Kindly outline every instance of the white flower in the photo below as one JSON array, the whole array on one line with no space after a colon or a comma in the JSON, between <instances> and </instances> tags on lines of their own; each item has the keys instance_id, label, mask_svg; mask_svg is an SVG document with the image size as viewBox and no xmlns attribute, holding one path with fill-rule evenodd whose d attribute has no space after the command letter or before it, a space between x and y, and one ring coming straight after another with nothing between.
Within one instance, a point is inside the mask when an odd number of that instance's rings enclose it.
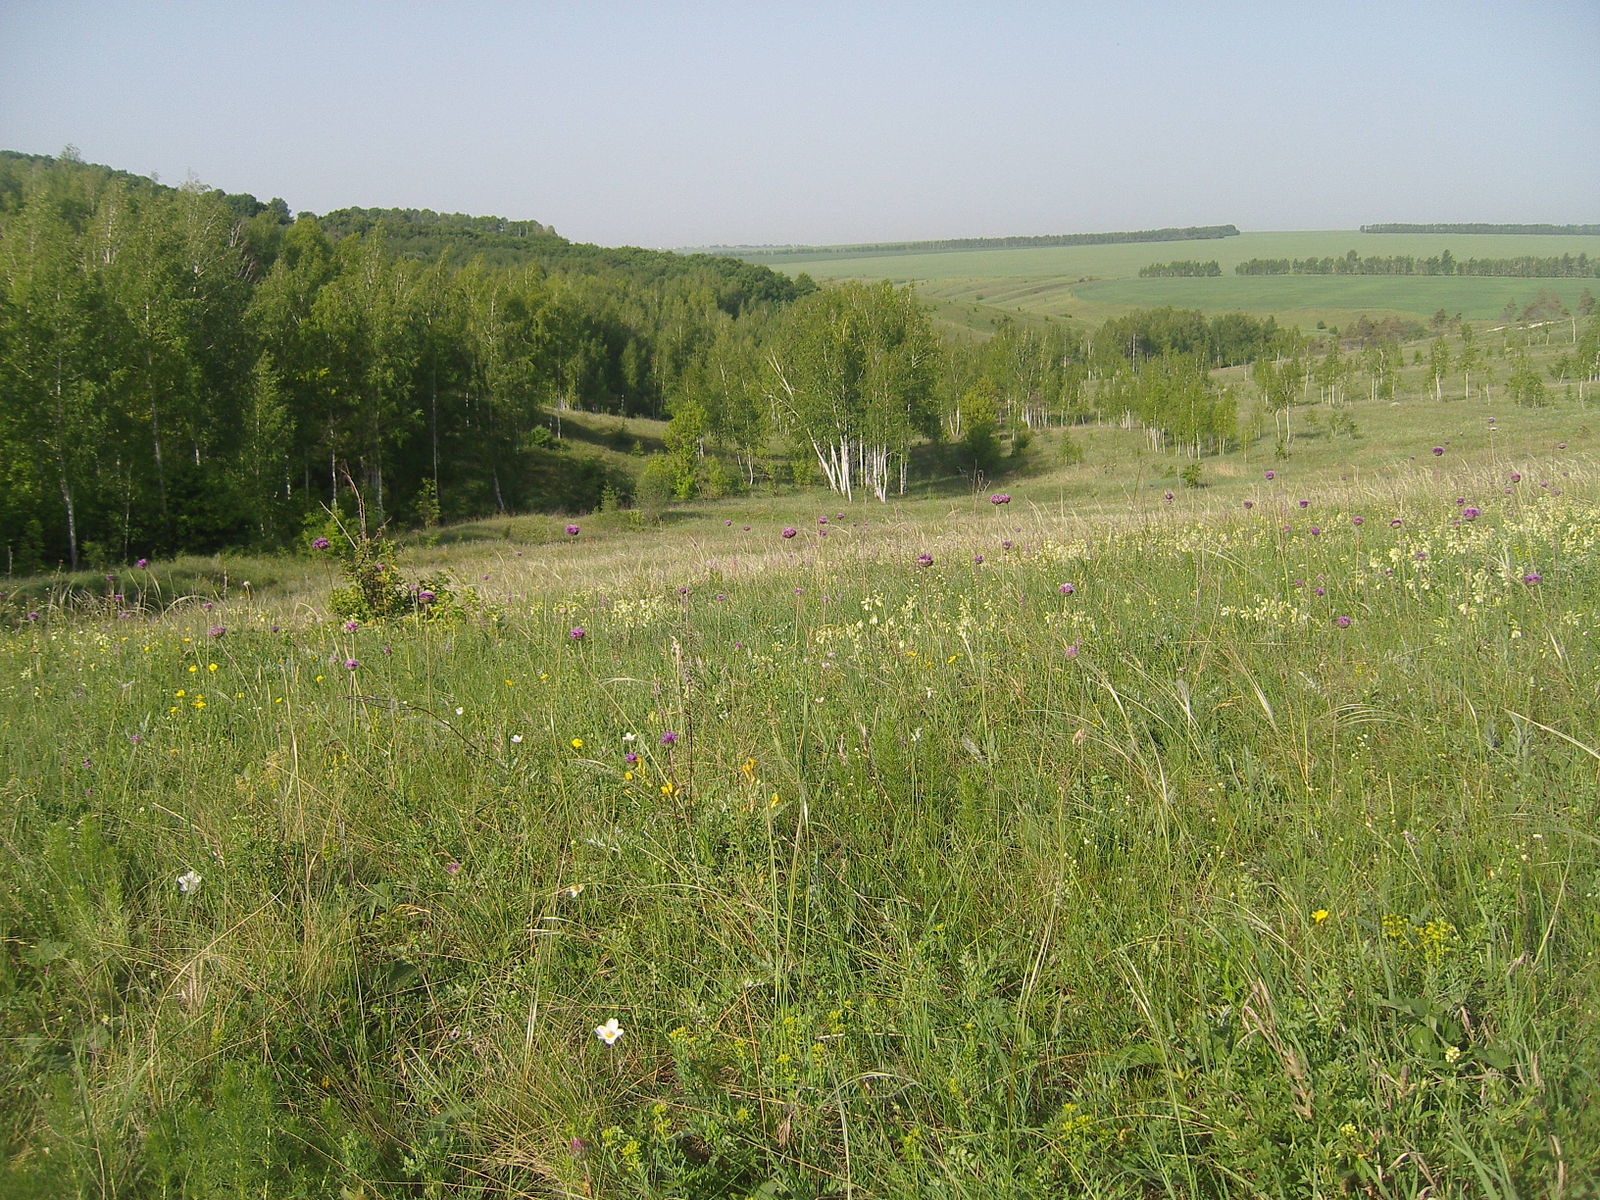
<instances>
[{"instance_id":1,"label":"white flower","mask_svg":"<svg viewBox=\"0 0 1600 1200\"><path fill-rule=\"evenodd\" d=\"M625 742L632 742L637 740L637 735L632 732L627 732L622 735L622 740Z\"/></svg>"},{"instance_id":2,"label":"white flower","mask_svg":"<svg viewBox=\"0 0 1600 1200\"><path fill-rule=\"evenodd\" d=\"M615 1018L611 1018L605 1024L594 1028L595 1035L607 1045L612 1045L622 1037L624 1031Z\"/></svg>"},{"instance_id":3,"label":"white flower","mask_svg":"<svg viewBox=\"0 0 1600 1200\"><path fill-rule=\"evenodd\" d=\"M175 880L181 894L189 894L197 891L202 882L202 877L191 868Z\"/></svg>"},{"instance_id":4,"label":"white flower","mask_svg":"<svg viewBox=\"0 0 1600 1200\"><path fill-rule=\"evenodd\" d=\"M511 736L510 741L514 744L521 744L523 740L523 735L519 734L515 734Z\"/></svg>"},{"instance_id":5,"label":"white flower","mask_svg":"<svg viewBox=\"0 0 1600 1200\"><path fill-rule=\"evenodd\" d=\"M562 891L570 898L575 898L579 896L585 888L585 884L579 883L567 887Z\"/></svg>"},{"instance_id":6,"label":"white flower","mask_svg":"<svg viewBox=\"0 0 1600 1200\"><path fill-rule=\"evenodd\" d=\"M455 715L460 716L464 715L464 707L459 706L455 708Z\"/></svg>"}]
</instances>

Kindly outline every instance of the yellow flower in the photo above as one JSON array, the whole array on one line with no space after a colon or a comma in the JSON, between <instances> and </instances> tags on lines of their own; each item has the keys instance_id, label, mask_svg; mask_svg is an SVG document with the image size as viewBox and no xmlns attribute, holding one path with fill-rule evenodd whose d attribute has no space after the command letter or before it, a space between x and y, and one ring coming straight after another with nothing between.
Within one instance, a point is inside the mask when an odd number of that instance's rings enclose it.
<instances>
[{"instance_id":1,"label":"yellow flower","mask_svg":"<svg viewBox=\"0 0 1600 1200\"><path fill-rule=\"evenodd\" d=\"M659 787L663 795L672 795L676 789L674 784L670 780L665 782Z\"/></svg>"},{"instance_id":2,"label":"yellow flower","mask_svg":"<svg viewBox=\"0 0 1600 1200\"><path fill-rule=\"evenodd\" d=\"M208 672L214 672L219 668L215 662L210 662L207 666Z\"/></svg>"},{"instance_id":3,"label":"yellow flower","mask_svg":"<svg viewBox=\"0 0 1600 1200\"><path fill-rule=\"evenodd\" d=\"M582 739L575 737L569 742L574 749L582 749L583 745Z\"/></svg>"},{"instance_id":4,"label":"yellow flower","mask_svg":"<svg viewBox=\"0 0 1600 1200\"><path fill-rule=\"evenodd\" d=\"M1328 910L1324 909L1318 909L1311 914L1312 918L1315 923L1320 923L1324 921L1328 918L1329 914Z\"/></svg>"}]
</instances>

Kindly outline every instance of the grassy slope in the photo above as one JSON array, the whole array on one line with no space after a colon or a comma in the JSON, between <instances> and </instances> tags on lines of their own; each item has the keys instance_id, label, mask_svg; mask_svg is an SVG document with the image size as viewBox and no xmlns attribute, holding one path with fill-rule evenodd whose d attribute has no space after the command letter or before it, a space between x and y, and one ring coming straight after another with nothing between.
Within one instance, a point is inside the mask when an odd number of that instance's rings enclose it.
<instances>
[{"instance_id":1,"label":"grassy slope","mask_svg":"<svg viewBox=\"0 0 1600 1200\"><path fill-rule=\"evenodd\" d=\"M971 489L934 489L889 507L795 492L688 506L645 529L619 514L479 522L399 559L407 576L441 567L502 611L499 621L344 628L324 607L332 569L316 560L150 566L165 612L50 609L0 632L0 1084L0 1195L710 1196L1190 1197L1581 1195L1600 1170L1597 867L1600 457L1592 407L1427 400L1411 367L1400 403L1353 403L1360 440L1303 433L1280 459L1268 439L1206 465L1211 487L1183 490L1176 460L1117 427L1074 430L1086 460L1018 477L1003 508ZM592 1032L613 1017L626 1032L608 1048Z\"/></svg>"},{"instance_id":2,"label":"grassy slope","mask_svg":"<svg viewBox=\"0 0 1600 1200\"><path fill-rule=\"evenodd\" d=\"M1248 259L1336 256L1353 249L1362 255L1434 255L1448 248L1457 258L1600 253L1600 238L1563 238L1526 235L1363 235L1357 231L1251 233L1211 241L845 258L787 259L773 264L789 272L805 271L820 279L862 278L914 283L929 297L1057 316L1068 315L1094 322L1137 308L1167 304L1212 309L1275 313L1288 322L1344 324L1358 311L1379 310L1426 318L1439 308L1482 320L1496 316L1508 299L1524 304L1546 286L1572 307L1585 286L1595 292L1597 281L1457 278L1305 277L1248 278L1231 275L1233 266ZM1216 280L1137 279L1140 267L1173 259L1217 260L1226 274Z\"/></svg>"}]
</instances>

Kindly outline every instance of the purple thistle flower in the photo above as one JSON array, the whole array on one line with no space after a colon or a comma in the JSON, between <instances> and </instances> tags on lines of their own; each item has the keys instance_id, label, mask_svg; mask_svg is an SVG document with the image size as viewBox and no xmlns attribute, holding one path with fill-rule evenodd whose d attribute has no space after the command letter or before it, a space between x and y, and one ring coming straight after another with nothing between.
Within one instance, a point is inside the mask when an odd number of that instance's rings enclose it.
<instances>
[{"instance_id":1,"label":"purple thistle flower","mask_svg":"<svg viewBox=\"0 0 1600 1200\"><path fill-rule=\"evenodd\" d=\"M1307 508L1310 502L1309 499L1302 498L1298 500L1298 506L1303 509Z\"/></svg>"},{"instance_id":2,"label":"purple thistle flower","mask_svg":"<svg viewBox=\"0 0 1600 1200\"><path fill-rule=\"evenodd\" d=\"M828 519L826 515L818 516L817 520L819 525L825 525L828 523Z\"/></svg>"},{"instance_id":3,"label":"purple thistle flower","mask_svg":"<svg viewBox=\"0 0 1600 1200\"><path fill-rule=\"evenodd\" d=\"M1389 522L1391 528L1403 526L1403 519L1396 517Z\"/></svg>"},{"instance_id":4,"label":"purple thistle flower","mask_svg":"<svg viewBox=\"0 0 1600 1200\"><path fill-rule=\"evenodd\" d=\"M1010 494L1006 493L996 493L991 495L990 500L991 504L998 505L1008 504L1012 498Z\"/></svg>"},{"instance_id":5,"label":"purple thistle flower","mask_svg":"<svg viewBox=\"0 0 1600 1200\"><path fill-rule=\"evenodd\" d=\"M1542 577L1537 571L1530 571L1522 576L1522 581L1529 586L1541 582Z\"/></svg>"},{"instance_id":6,"label":"purple thistle flower","mask_svg":"<svg viewBox=\"0 0 1600 1200\"><path fill-rule=\"evenodd\" d=\"M925 567L930 567L933 563L933 558L930 553L925 552L918 555L916 561L918 566Z\"/></svg>"},{"instance_id":7,"label":"purple thistle flower","mask_svg":"<svg viewBox=\"0 0 1600 1200\"><path fill-rule=\"evenodd\" d=\"M667 730L660 736L660 744L670 746L678 742L680 736L672 730Z\"/></svg>"},{"instance_id":8,"label":"purple thistle flower","mask_svg":"<svg viewBox=\"0 0 1600 1200\"><path fill-rule=\"evenodd\" d=\"M580 626L574 626L569 632L569 639L576 641L582 641L587 635L586 630Z\"/></svg>"},{"instance_id":9,"label":"purple thistle flower","mask_svg":"<svg viewBox=\"0 0 1600 1200\"><path fill-rule=\"evenodd\" d=\"M436 599L436 594L431 590L423 589L418 592L417 597L419 602L425 604L430 603Z\"/></svg>"},{"instance_id":10,"label":"purple thistle flower","mask_svg":"<svg viewBox=\"0 0 1600 1200\"><path fill-rule=\"evenodd\" d=\"M1254 501L1247 499L1243 501L1243 507L1247 510L1254 508Z\"/></svg>"},{"instance_id":11,"label":"purple thistle flower","mask_svg":"<svg viewBox=\"0 0 1600 1200\"><path fill-rule=\"evenodd\" d=\"M565 527L565 532L569 535L576 536L581 532L579 524L567 524Z\"/></svg>"},{"instance_id":12,"label":"purple thistle flower","mask_svg":"<svg viewBox=\"0 0 1600 1200\"><path fill-rule=\"evenodd\" d=\"M1351 524L1358 527L1364 524L1364 517L1357 515L1351 518Z\"/></svg>"},{"instance_id":13,"label":"purple thistle flower","mask_svg":"<svg viewBox=\"0 0 1600 1200\"><path fill-rule=\"evenodd\" d=\"M639 760L639 755L635 752L629 751L624 754L624 762L631 765L637 764Z\"/></svg>"},{"instance_id":14,"label":"purple thistle flower","mask_svg":"<svg viewBox=\"0 0 1600 1200\"><path fill-rule=\"evenodd\" d=\"M1511 482L1516 483L1521 481L1522 477L1520 472L1512 472L1510 476Z\"/></svg>"},{"instance_id":15,"label":"purple thistle flower","mask_svg":"<svg viewBox=\"0 0 1600 1200\"><path fill-rule=\"evenodd\" d=\"M1441 456L1444 452L1444 447L1436 445L1437 446L1432 447L1432 453L1436 456Z\"/></svg>"},{"instance_id":16,"label":"purple thistle flower","mask_svg":"<svg viewBox=\"0 0 1600 1200\"><path fill-rule=\"evenodd\" d=\"M1265 477L1267 480L1271 480L1275 478L1275 470L1266 470L1265 473Z\"/></svg>"},{"instance_id":17,"label":"purple thistle flower","mask_svg":"<svg viewBox=\"0 0 1600 1200\"><path fill-rule=\"evenodd\" d=\"M1074 594L1076 590L1075 585L1070 582L1064 582L1059 585L1058 590L1062 595L1070 595Z\"/></svg>"},{"instance_id":18,"label":"purple thistle flower","mask_svg":"<svg viewBox=\"0 0 1600 1200\"><path fill-rule=\"evenodd\" d=\"M973 561L975 565L981 565L984 561L984 557L981 553L973 555Z\"/></svg>"},{"instance_id":19,"label":"purple thistle flower","mask_svg":"<svg viewBox=\"0 0 1600 1200\"><path fill-rule=\"evenodd\" d=\"M136 562L136 567L143 568L148 566L148 559L144 558L139 558Z\"/></svg>"},{"instance_id":20,"label":"purple thistle flower","mask_svg":"<svg viewBox=\"0 0 1600 1200\"><path fill-rule=\"evenodd\" d=\"M328 538L319 536L312 541L312 548L320 550L329 548L331 544Z\"/></svg>"},{"instance_id":21,"label":"purple thistle flower","mask_svg":"<svg viewBox=\"0 0 1600 1200\"><path fill-rule=\"evenodd\" d=\"M1170 502L1174 500L1174 495L1170 490L1164 493L1163 498L1165 502Z\"/></svg>"},{"instance_id":22,"label":"purple thistle flower","mask_svg":"<svg viewBox=\"0 0 1600 1200\"><path fill-rule=\"evenodd\" d=\"M1335 623L1338 627L1343 628L1349 627L1352 623L1352 618L1347 615L1340 615L1335 618Z\"/></svg>"},{"instance_id":23,"label":"purple thistle flower","mask_svg":"<svg viewBox=\"0 0 1600 1200\"><path fill-rule=\"evenodd\" d=\"M359 627L359 621L352 619L346 622L343 627L346 632L355 632Z\"/></svg>"},{"instance_id":24,"label":"purple thistle flower","mask_svg":"<svg viewBox=\"0 0 1600 1200\"><path fill-rule=\"evenodd\" d=\"M215 638L222 638L227 632L226 627L218 625L208 628L208 636Z\"/></svg>"},{"instance_id":25,"label":"purple thistle flower","mask_svg":"<svg viewBox=\"0 0 1600 1200\"><path fill-rule=\"evenodd\" d=\"M353 671L360 666L359 660L352 658L347 658L344 663L346 669Z\"/></svg>"},{"instance_id":26,"label":"purple thistle flower","mask_svg":"<svg viewBox=\"0 0 1600 1200\"><path fill-rule=\"evenodd\" d=\"M787 539L791 539L797 536L797 530L792 527L785 527L781 532L781 537Z\"/></svg>"},{"instance_id":27,"label":"purple thistle flower","mask_svg":"<svg viewBox=\"0 0 1600 1200\"><path fill-rule=\"evenodd\" d=\"M1003 549L1010 550L1013 546L1013 542L1009 540L1003 540L1001 544Z\"/></svg>"},{"instance_id":28,"label":"purple thistle flower","mask_svg":"<svg viewBox=\"0 0 1600 1200\"><path fill-rule=\"evenodd\" d=\"M1470 521L1480 515L1480 510L1475 507L1469 506L1462 509L1462 517Z\"/></svg>"},{"instance_id":29,"label":"purple thistle flower","mask_svg":"<svg viewBox=\"0 0 1600 1200\"><path fill-rule=\"evenodd\" d=\"M1318 536L1322 531L1319 526L1314 525L1309 527L1309 531L1312 536Z\"/></svg>"},{"instance_id":30,"label":"purple thistle flower","mask_svg":"<svg viewBox=\"0 0 1600 1200\"><path fill-rule=\"evenodd\" d=\"M742 526L742 531L750 531L751 526L747 524Z\"/></svg>"}]
</instances>

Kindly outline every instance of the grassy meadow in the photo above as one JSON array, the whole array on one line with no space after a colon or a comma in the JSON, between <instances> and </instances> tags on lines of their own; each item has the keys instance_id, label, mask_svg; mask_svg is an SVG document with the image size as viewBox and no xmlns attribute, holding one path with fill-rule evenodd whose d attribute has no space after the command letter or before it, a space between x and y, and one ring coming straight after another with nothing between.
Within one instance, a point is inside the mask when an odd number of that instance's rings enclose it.
<instances>
[{"instance_id":1,"label":"grassy meadow","mask_svg":"<svg viewBox=\"0 0 1600 1200\"><path fill-rule=\"evenodd\" d=\"M1508 301L1525 306L1542 288L1552 291L1572 310L1585 287L1594 292L1596 280L1465 277L1300 276L1235 277L1233 267L1252 258L1338 257L1353 249L1363 256L1436 255L1447 249L1458 258L1600 254L1600 237L1529 235L1364 234L1358 231L1310 231L1306 232L1247 232L1234 237L1197 241L893 254L749 257L790 273L806 272L818 279L889 279L916 284L923 297L943 304L1097 322L1141 308L1171 305L1208 311L1246 311L1311 328L1318 321L1343 326L1360 313L1402 315L1424 321L1440 308L1476 321L1496 318ZM1173 259L1216 260L1225 274L1215 279L1139 279L1140 268Z\"/></svg>"},{"instance_id":2,"label":"grassy meadow","mask_svg":"<svg viewBox=\"0 0 1600 1200\"><path fill-rule=\"evenodd\" d=\"M1309 421L1282 457L1256 444L1206 463L1202 488L1179 484L1184 458L1148 453L1133 430L1074 428L1083 460L1065 466L1049 433L1008 492L931 489L889 506L798 490L691 504L652 522L625 513L490 520L415 538L383 566L416 615L346 620L329 606L348 541L292 558L160 561L73 580L5 580L0 638L0 1197L207 1197L1592 1197L1600 1194L1600 692L1600 457L1592 395L1534 408L1425 397L1411 367L1404 400L1349 405L1359 437L1333 438ZM443 574L433 605L405 585Z\"/></svg>"}]
</instances>

